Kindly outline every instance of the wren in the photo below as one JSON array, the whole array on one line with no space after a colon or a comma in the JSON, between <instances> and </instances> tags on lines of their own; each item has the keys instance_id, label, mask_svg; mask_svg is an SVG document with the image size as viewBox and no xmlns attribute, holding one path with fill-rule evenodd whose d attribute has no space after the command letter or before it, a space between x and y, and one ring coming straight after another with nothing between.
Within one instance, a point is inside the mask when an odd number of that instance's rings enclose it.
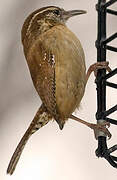
<instances>
[{"instance_id":1,"label":"wren","mask_svg":"<svg viewBox=\"0 0 117 180\"><path fill-rule=\"evenodd\" d=\"M78 15L85 14L87 11L79 10L65 11L64 9L57 7L53 6L49 6L37 10L27 17L23 25L22 32L22 42L24 50L25 57L28 65L31 77L35 88L40 98L41 98L42 104L26 132L17 147L12 157L7 170L7 173L12 174L14 171L21 154L26 143L31 135L43 126L53 119L58 123L60 129L62 130L66 121L70 118L80 122L86 125L94 130L99 129L103 131L110 137L110 132L106 129L105 124L101 125L89 123L74 116L72 114L79 106L85 91L86 83L90 74L95 68L97 64L92 65L86 74L85 57L84 52L81 44L79 40L74 33L70 31L66 25L66 21L71 17ZM98 63L99 68L106 68L108 64L102 63L104 64Z\"/></svg>"}]
</instances>

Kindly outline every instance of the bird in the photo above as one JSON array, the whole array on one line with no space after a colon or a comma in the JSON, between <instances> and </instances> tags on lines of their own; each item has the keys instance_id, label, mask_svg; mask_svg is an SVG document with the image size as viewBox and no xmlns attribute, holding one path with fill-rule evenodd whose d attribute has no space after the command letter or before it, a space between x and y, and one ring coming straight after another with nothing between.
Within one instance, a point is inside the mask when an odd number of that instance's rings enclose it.
<instances>
[{"instance_id":1,"label":"bird","mask_svg":"<svg viewBox=\"0 0 117 180\"><path fill-rule=\"evenodd\" d=\"M32 134L45 125L51 120L54 119L58 124L60 129L62 130L65 124L68 119L72 119L82 123L94 130L99 130L104 131L110 138L111 134L106 127L107 123L102 125L89 123L71 114L80 106L80 103L84 94L87 81L92 71L96 70L98 66L98 68L108 68L108 64L104 62L100 63L96 63L91 66L86 73L85 56L83 48L80 41L72 31L67 27L66 23L68 20L70 18L77 15L86 14L86 11L82 10L73 10L67 11L61 8L54 6L48 6L39 9L31 13L26 19L23 25L21 33L24 53L27 63L32 80L34 86L42 102L42 103L28 128L17 147L11 159L7 169L8 174L12 175L16 167L18 161L25 146L25 145Z\"/></svg>"}]
</instances>

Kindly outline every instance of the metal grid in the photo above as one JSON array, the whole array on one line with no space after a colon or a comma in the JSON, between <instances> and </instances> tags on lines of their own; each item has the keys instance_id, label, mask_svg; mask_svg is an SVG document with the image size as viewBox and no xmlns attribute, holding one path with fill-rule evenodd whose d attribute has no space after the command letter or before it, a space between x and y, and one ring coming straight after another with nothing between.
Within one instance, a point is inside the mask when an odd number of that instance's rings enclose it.
<instances>
[{"instance_id":1,"label":"metal grid","mask_svg":"<svg viewBox=\"0 0 117 180\"><path fill-rule=\"evenodd\" d=\"M117 16L117 11L109 9L108 7L115 3L117 3L117 0L109 0L107 3L106 0L98 0L98 3L96 4L96 8L98 15L98 28L96 44L97 52L97 62L106 61L106 54L107 50L115 52L117 52L117 47L110 46L107 44L116 38L117 38L117 32L110 36L111 37L106 38L106 16L107 14L111 14L115 16ZM106 109L106 87L109 86L109 87L117 89L117 84L115 84L111 82L108 81L109 78L113 76L117 76L117 68L116 68L111 72L107 74L105 69L102 69L98 70L97 77L96 76L97 94L97 111L96 115L97 123L101 123L102 121L106 121L111 123L112 124L117 125L117 118L116 120L114 119L108 118L108 114L109 115L114 112L117 111L117 104L113 107L107 110ZM107 145L107 139L105 135L99 135L98 138L98 147L96 151L96 156L105 158L113 167L117 168L117 157L111 155L111 153L117 150L117 145L112 146L114 147L108 148Z\"/></svg>"}]
</instances>

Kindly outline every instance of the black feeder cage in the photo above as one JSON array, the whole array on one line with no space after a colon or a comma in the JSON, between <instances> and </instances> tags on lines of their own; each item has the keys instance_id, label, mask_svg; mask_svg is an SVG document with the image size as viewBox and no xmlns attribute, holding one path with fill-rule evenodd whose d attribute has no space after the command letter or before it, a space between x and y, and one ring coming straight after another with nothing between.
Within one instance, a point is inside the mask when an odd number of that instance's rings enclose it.
<instances>
[{"instance_id":1,"label":"black feeder cage","mask_svg":"<svg viewBox=\"0 0 117 180\"><path fill-rule=\"evenodd\" d=\"M115 3L117 3L117 0L109 0L107 3L106 0L98 0L98 3L96 4L96 8L98 15L98 26L97 39L95 44L97 49L97 62L106 61L106 54L107 50L115 52L117 52L117 47L110 46L107 44L116 38L117 38L117 32L116 32L112 35L110 37L106 37L106 18L107 14L110 14L114 16L117 16L117 11L109 9L109 5L110 6ZM113 83L108 81L109 78L113 76L117 76L117 68L116 68L109 73L106 73L106 70L104 69L99 69L97 73L96 81L97 97L97 110L96 115L97 123L105 122L109 122L114 125L117 125L117 119L112 119L107 116L114 112L117 111L117 104L113 107L107 110L106 109L106 87L109 86L109 87L117 89L117 84ZM105 134L103 133L99 133L98 138L98 147L95 152L97 157L102 157L106 159L113 167L117 168L117 157L116 157L110 154L116 150L117 150L117 145L112 146L114 147L108 148L107 145L107 139Z\"/></svg>"}]
</instances>

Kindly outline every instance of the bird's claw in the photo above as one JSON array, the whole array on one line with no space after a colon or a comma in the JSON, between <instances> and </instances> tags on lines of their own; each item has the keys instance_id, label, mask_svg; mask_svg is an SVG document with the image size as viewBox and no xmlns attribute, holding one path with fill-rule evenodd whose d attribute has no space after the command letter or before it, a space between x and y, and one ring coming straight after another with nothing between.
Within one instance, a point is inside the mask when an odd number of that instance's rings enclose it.
<instances>
[{"instance_id":1,"label":"bird's claw","mask_svg":"<svg viewBox=\"0 0 117 180\"><path fill-rule=\"evenodd\" d=\"M109 66L109 62L107 61L101 61L103 62L98 62L93 64L92 66L91 64L91 71L94 71L95 78L97 75L97 71L100 69L105 69L109 72L111 72L111 68Z\"/></svg>"},{"instance_id":2,"label":"bird's claw","mask_svg":"<svg viewBox=\"0 0 117 180\"><path fill-rule=\"evenodd\" d=\"M102 133L102 137L104 134L104 136L108 136L108 139L110 139L112 135L111 134L108 129L107 128L108 128L110 127L110 123L109 122L105 122L101 124L91 124L90 128L91 126L91 130L92 128L94 130L95 138L97 139L99 135L100 137ZM108 127L106 128L106 125Z\"/></svg>"}]
</instances>

